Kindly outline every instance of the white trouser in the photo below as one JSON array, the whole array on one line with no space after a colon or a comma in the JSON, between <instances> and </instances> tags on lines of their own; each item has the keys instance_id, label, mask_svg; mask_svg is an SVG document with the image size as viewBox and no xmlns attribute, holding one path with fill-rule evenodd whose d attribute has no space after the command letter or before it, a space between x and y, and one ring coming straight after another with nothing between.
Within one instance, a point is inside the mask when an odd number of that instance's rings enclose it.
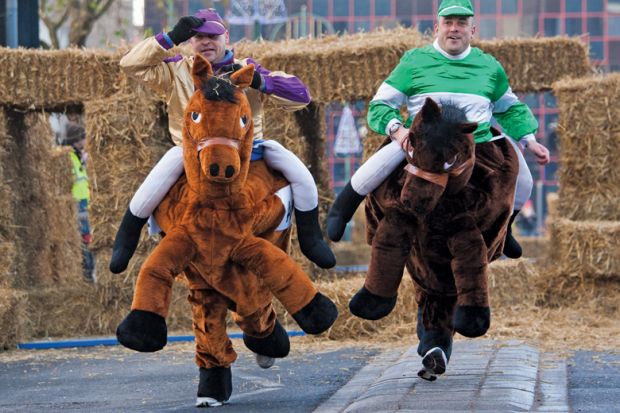
<instances>
[{"instance_id":1,"label":"white trouser","mask_svg":"<svg viewBox=\"0 0 620 413\"><path fill-rule=\"evenodd\" d=\"M176 145L168 151L149 173L132 198L129 207L132 214L141 218L146 218L150 216L183 172L183 154L182 147ZM318 207L318 192L313 178L310 172L299 158L276 141L270 140L262 142L265 163L273 169L281 172L291 184L294 207L304 212Z\"/></svg>"},{"instance_id":2,"label":"white trouser","mask_svg":"<svg viewBox=\"0 0 620 413\"><path fill-rule=\"evenodd\" d=\"M364 196L371 192L379 186L398 166L405 158L405 154L399 143L393 141L368 158L354 174L351 179L351 186L358 194ZM519 171L515 191L515 199L513 209L520 210L529 198L533 187L533 180L528 166L519 147L514 140L506 137L516 150L519 161Z\"/></svg>"}]
</instances>

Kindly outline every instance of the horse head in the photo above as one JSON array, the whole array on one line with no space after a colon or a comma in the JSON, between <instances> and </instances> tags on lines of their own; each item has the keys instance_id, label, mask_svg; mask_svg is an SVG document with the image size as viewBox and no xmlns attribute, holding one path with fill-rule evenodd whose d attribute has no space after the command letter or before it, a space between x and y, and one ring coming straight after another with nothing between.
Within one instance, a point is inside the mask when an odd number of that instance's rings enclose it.
<instances>
[{"instance_id":1,"label":"horse head","mask_svg":"<svg viewBox=\"0 0 620 413\"><path fill-rule=\"evenodd\" d=\"M254 66L248 65L233 73L228 79L214 76L211 64L199 54L194 59L192 74L195 90L185 110L183 134L184 165L189 185L194 190L200 192L207 191L210 197L226 196L239 190L246 180L248 172L253 140L253 125L250 105L243 91L252 81Z\"/></svg>"},{"instance_id":2,"label":"horse head","mask_svg":"<svg viewBox=\"0 0 620 413\"><path fill-rule=\"evenodd\" d=\"M464 111L451 103L444 103L441 108L432 98L427 98L423 106L414 119L404 146L406 152L407 164L405 168L407 172L400 199L403 206L415 215L424 216L431 212L436 206L443 194L453 195L463 189L471 177L475 160L474 142L473 133L477 127L477 123L467 121Z\"/></svg>"}]
</instances>

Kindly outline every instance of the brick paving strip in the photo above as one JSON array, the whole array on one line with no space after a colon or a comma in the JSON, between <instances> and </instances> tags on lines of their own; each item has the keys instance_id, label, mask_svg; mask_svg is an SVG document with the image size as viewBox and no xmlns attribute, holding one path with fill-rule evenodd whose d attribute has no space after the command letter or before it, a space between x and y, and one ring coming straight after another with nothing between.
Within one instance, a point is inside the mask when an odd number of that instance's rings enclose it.
<instances>
[{"instance_id":1,"label":"brick paving strip","mask_svg":"<svg viewBox=\"0 0 620 413\"><path fill-rule=\"evenodd\" d=\"M414 346L405 350L387 350L377 356L327 401L317 408L314 413L360 413L405 412L409 413L426 412L549 412L568 412L566 368L565 362L549 356L541 356L537 349L515 341L501 342L486 340L467 340L456 342L446 373L432 383L419 378L416 373L421 367L421 360Z\"/></svg>"}]
</instances>

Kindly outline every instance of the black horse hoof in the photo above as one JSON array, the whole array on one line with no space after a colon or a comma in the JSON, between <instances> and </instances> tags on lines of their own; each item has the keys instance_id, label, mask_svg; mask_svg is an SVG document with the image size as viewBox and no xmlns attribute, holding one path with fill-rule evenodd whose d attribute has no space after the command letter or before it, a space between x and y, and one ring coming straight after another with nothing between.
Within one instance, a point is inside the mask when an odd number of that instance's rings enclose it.
<instances>
[{"instance_id":1,"label":"black horse hoof","mask_svg":"<svg viewBox=\"0 0 620 413\"><path fill-rule=\"evenodd\" d=\"M352 298L349 303L349 308L352 314L358 317L369 320L377 320L389 315L395 306L397 300L397 296L391 297L383 297L373 294L364 287L362 287Z\"/></svg>"},{"instance_id":2,"label":"black horse hoof","mask_svg":"<svg viewBox=\"0 0 620 413\"><path fill-rule=\"evenodd\" d=\"M289 354L290 348L290 342L287 332L276 318L275 327L271 334L262 338L252 337L243 332L243 340L246 347L253 352L259 355L274 358L284 358Z\"/></svg>"},{"instance_id":3,"label":"black horse hoof","mask_svg":"<svg viewBox=\"0 0 620 413\"><path fill-rule=\"evenodd\" d=\"M154 352L162 349L167 344L167 328L165 319L159 315L148 311L138 310L132 310L122 322L117 326L116 334L118 341L125 347L141 352Z\"/></svg>"},{"instance_id":4,"label":"black horse hoof","mask_svg":"<svg viewBox=\"0 0 620 413\"><path fill-rule=\"evenodd\" d=\"M313 299L304 308L292 315L293 318L304 332L308 334L319 334L325 331L331 327L335 321L338 315L338 311L336 306L330 299L318 292Z\"/></svg>"},{"instance_id":5,"label":"black horse hoof","mask_svg":"<svg viewBox=\"0 0 620 413\"><path fill-rule=\"evenodd\" d=\"M215 407L220 406L228 402L232 392L232 377L230 367L219 367L205 368L201 367L199 370L200 376L196 403L196 407Z\"/></svg>"},{"instance_id":6,"label":"black horse hoof","mask_svg":"<svg viewBox=\"0 0 620 413\"><path fill-rule=\"evenodd\" d=\"M455 331L464 336L472 338L479 337L485 334L488 330L490 326L490 307L472 306L457 306L455 311L454 322Z\"/></svg>"}]
</instances>

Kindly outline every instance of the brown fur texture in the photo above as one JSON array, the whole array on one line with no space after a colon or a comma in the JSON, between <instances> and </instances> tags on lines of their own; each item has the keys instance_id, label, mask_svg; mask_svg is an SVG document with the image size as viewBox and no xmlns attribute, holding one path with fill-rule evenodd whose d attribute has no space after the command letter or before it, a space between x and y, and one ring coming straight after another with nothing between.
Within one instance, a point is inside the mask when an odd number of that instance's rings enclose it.
<instances>
[{"instance_id":1,"label":"brown fur texture","mask_svg":"<svg viewBox=\"0 0 620 413\"><path fill-rule=\"evenodd\" d=\"M247 335L260 338L270 335L275 325L275 313L271 305L272 293L293 315L311 302L317 292L308 276L285 252L289 241L289 231L274 231L284 214L284 208L274 192L288 183L284 179L272 173L262 161L250 162L253 139L252 118L249 104L242 91L252 80L253 66L249 65L231 75L232 86L215 80L209 62L197 55L192 71L197 90L186 108L183 141L185 175L177 182L153 215L166 235L140 269L131 309L153 313L165 318L170 304L172 282L179 273L185 272L190 286L194 328L197 346L196 360L199 367L228 367L237 357L226 334L226 315L228 310L234 311L233 318Z\"/></svg>"},{"instance_id":2,"label":"brown fur texture","mask_svg":"<svg viewBox=\"0 0 620 413\"><path fill-rule=\"evenodd\" d=\"M417 298L424 330L441 330L452 335L455 329L453 318L456 307L466 308L489 309L487 265L501 255L509 217L511 213L518 170L518 159L513 147L504 139L474 145L472 133L476 126L465 122L446 122L445 115L447 104L441 109L429 98L416 117L411 128L407 145L409 163L431 175L413 174L399 168L376 190L368 196L366 204L367 238L372 247L371 260L364 287L371 293L380 297L395 297L405 265L417 289ZM445 187L428 179L439 175L448 180ZM467 159L476 161L458 173L460 165L467 165ZM443 138L425 136L442 133ZM451 164L447 172L444 167Z\"/></svg>"}]
</instances>

